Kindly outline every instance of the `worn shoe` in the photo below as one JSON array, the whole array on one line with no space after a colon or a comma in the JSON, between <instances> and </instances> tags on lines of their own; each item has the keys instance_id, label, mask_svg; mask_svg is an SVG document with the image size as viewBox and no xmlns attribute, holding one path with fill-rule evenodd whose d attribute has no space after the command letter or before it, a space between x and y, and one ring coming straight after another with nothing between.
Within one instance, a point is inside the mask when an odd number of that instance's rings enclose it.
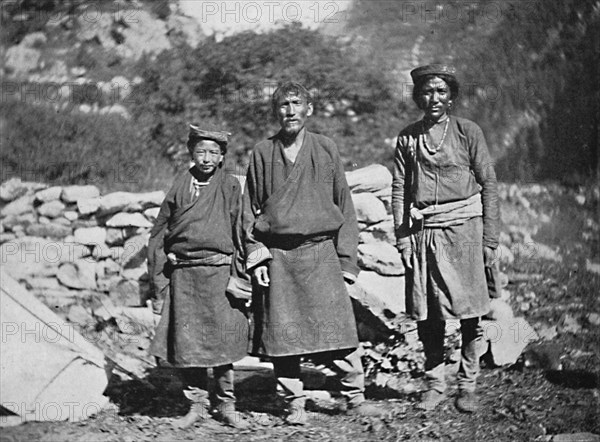
<instances>
[{"instance_id":1,"label":"worn shoe","mask_svg":"<svg viewBox=\"0 0 600 442\"><path fill-rule=\"evenodd\" d=\"M305 425L307 422L307 414L305 406L306 404L306 400L305 396L300 398L296 398L289 402L287 408L288 412L285 418L285 422L291 425Z\"/></svg>"},{"instance_id":2,"label":"worn shoe","mask_svg":"<svg viewBox=\"0 0 600 442\"><path fill-rule=\"evenodd\" d=\"M251 426L249 421L245 418L243 414L236 411L235 408L235 403L231 402L225 402L220 404L219 404L217 408L219 420L225 424L234 428L244 430L242 429L247 429Z\"/></svg>"},{"instance_id":3,"label":"worn shoe","mask_svg":"<svg viewBox=\"0 0 600 442\"><path fill-rule=\"evenodd\" d=\"M415 406L419 409L427 411L431 411L435 409L446 397L445 393L440 392L436 390L428 390L422 394L420 402Z\"/></svg>"},{"instance_id":4,"label":"worn shoe","mask_svg":"<svg viewBox=\"0 0 600 442\"><path fill-rule=\"evenodd\" d=\"M351 406L348 411L352 414L368 417L376 417L376 418L384 416L385 412L373 405L366 402L362 402L355 406Z\"/></svg>"},{"instance_id":5,"label":"worn shoe","mask_svg":"<svg viewBox=\"0 0 600 442\"><path fill-rule=\"evenodd\" d=\"M189 412L181 418L173 420L172 423L173 427L181 429L185 429L190 427L196 422L207 418L209 416L208 412L208 408L205 404L201 403L193 403L190 408Z\"/></svg>"},{"instance_id":6,"label":"worn shoe","mask_svg":"<svg viewBox=\"0 0 600 442\"><path fill-rule=\"evenodd\" d=\"M467 413L472 413L476 411L479 407L479 401L476 393L462 390L460 391L456 401L456 406L458 410Z\"/></svg>"}]
</instances>

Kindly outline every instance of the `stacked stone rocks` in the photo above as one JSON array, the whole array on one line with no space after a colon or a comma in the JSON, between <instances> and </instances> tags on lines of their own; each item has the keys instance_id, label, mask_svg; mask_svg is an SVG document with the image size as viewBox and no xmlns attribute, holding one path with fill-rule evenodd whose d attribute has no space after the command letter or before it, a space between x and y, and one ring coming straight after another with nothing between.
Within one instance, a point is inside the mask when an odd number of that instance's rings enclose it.
<instances>
[{"instance_id":1,"label":"stacked stone rocks","mask_svg":"<svg viewBox=\"0 0 600 442\"><path fill-rule=\"evenodd\" d=\"M103 294L107 295L114 305L127 306L139 306L148 296L146 249L150 230L165 195L163 191L144 193L116 192L101 196L98 188L92 185L74 186L48 186L43 184L23 182L19 179L12 179L0 185L0 199L4 205L0 210L0 250L2 266L6 272L26 285L37 296L53 307L64 309L72 304L81 304L81 300Z\"/></svg>"},{"instance_id":2,"label":"stacked stone rocks","mask_svg":"<svg viewBox=\"0 0 600 442\"><path fill-rule=\"evenodd\" d=\"M385 329L392 333L404 317L405 308L404 285L404 268L399 254L395 247L395 240L393 220L391 209L391 193L392 175L386 167L376 164L346 173L360 229L358 251L358 259L361 270L356 284L349 287L351 296L370 311L376 317L371 319L369 328L376 328L382 333ZM359 333L369 335L368 330L362 330L359 321Z\"/></svg>"},{"instance_id":3,"label":"stacked stone rocks","mask_svg":"<svg viewBox=\"0 0 600 442\"><path fill-rule=\"evenodd\" d=\"M149 294L146 254L149 232L165 195L163 191L143 193L116 192L102 195L97 187L92 185L72 186L50 186L39 183L25 182L15 178L0 185L0 249L2 265L9 274L22 283L47 304L68 311L70 305L81 305L83 299L106 295L115 306L142 306ZM364 308L363 313L370 315L370 327L378 327L386 333L394 329L391 320L399 317L404 310L404 271L399 255L394 247L394 236L391 212L391 174L383 165L374 165L347 173L360 228L359 263L362 269L357 283L351 289L351 294ZM101 309L107 305L105 299L101 304Z\"/></svg>"},{"instance_id":4,"label":"stacked stone rocks","mask_svg":"<svg viewBox=\"0 0 600 442\"><path fill-rule=\"evenodd\" d=\"M157 318L149 308L136 309L150 297L146 258L149 233L165 195L162 191L142 193L114 192L102 196L96 186L50 186L38 183L24 182L15 178L0 185L0 260L4 271L25 285L34 295L66 317L72 323L105 325L111 320L126 317L131 323L144 324L143 330L137 327L138 345L129 353L139 359L143 357ZM419 363L420 347L413 322L405 317L404 268L396 248L391 207L392 175L383 165L373 165L346 173L359 225L358 259L361 270L357 282L348 286L350 295L354 300L359 336L372 360L369 371L388 380L399 374L408 375ZM511 293L504 289L499 299L494 299L487 323L496 338L496 344L490 340L497 365L514 362L528 341L537 336L521 318L515 318L509 303ZM512 250L529 238L521 239L522 230L511 226L517 217L512 203L502 196L505 187L501 185L502 225L510 233L502 233L498 259L505 265L514 260ZM527 329L526 338L515 344L507 332L517 323L523 330ZM450 322L449 340L457 333L458 325Z\"/></svg>"}]
</instances>

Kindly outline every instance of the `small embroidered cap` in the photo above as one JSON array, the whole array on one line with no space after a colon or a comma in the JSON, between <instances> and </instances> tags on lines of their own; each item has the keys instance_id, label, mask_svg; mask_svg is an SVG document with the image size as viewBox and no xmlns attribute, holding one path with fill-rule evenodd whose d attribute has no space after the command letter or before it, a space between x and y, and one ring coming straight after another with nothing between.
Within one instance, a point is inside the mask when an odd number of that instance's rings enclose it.
<instances>
[{"instance_id":1,"label":"small embroidered cap","mask_svg":"<svg viewBox=\"0 0 600 442\"><path fill-rule=\"evenodd\" d=\"M428 65L422 66L416 68L410 72L411 78L415 84L419 78L428 75L443 75L448 76L454 79L454 81L457 81L456 76L456 70L453 66L449 65L441 64L432 64Z\"/></svg>"},{"instance_id":2,"label":"small embroidered cap","mask_svg":"<svg viewBox=\"0 0 600 442\"><path fill-rule=\"evenodd\" d=\"M231 133L222 131L212 131L204 130L200 129L197 125L190 124L189 140L194 140L205 139L214 141L221 145L225 145L228 143L228 139Z\"/></svg>"}]
</instances>

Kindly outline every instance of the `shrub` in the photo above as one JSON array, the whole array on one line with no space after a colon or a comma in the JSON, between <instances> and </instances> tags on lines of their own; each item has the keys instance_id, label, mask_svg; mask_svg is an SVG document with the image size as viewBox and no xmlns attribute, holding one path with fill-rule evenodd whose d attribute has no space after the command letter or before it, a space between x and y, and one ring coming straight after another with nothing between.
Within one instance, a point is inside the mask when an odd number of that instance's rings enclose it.
<instances>
[{"instance_id":1,"label":"shrub","mask_svg":"<svg viewBox=\"0 0 600 442\"><path fill-rule=\"evenodd\" d=\"M119 116L86 114L63 112L58 113L49 107L42 107L14 102L0 103L0 110L3 116L3 129L0 134L2 174L0 182L15 177L28 181L37 181L53 184L95 184L104 191L117 190L166 189L172 180L174 169L167 158L145 146L135 125Z\"/></svg>"}]
</instances>

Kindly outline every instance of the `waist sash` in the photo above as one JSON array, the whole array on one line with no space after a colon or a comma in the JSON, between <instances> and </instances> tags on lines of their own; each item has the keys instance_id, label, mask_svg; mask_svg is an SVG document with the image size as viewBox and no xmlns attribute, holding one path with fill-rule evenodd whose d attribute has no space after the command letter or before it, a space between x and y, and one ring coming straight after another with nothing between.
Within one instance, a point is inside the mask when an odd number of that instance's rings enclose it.
<instances>
[{"instance_id":1,"label":"waist sash","mask_svg":"<svg viewBox=\"0 0 600 442\"><path fill-rule=\"evenodd\" d=\"M483 208L481 198L481 194L478 193L466 199L453 202L432 205L422 209L418 209L414 207L411 208L410 213L411 219L415 224L422 223L422 227L435 228L441 228L463 224L466 220L483 215Z\"/></svg>"},{"instance_id":2,"label":"waist sash","mask_svg":"<svg viewBox=\"0 0 600 442\"><path fill-rule=\"evenodd\" d=\"M204 266L213 266L230 265L232 262L232 256L225 254L216 252L206 256L198 258L184 258L177 256L176 262L169 261L175 267L181 267Z\"/></svg>"}]
</instances>

